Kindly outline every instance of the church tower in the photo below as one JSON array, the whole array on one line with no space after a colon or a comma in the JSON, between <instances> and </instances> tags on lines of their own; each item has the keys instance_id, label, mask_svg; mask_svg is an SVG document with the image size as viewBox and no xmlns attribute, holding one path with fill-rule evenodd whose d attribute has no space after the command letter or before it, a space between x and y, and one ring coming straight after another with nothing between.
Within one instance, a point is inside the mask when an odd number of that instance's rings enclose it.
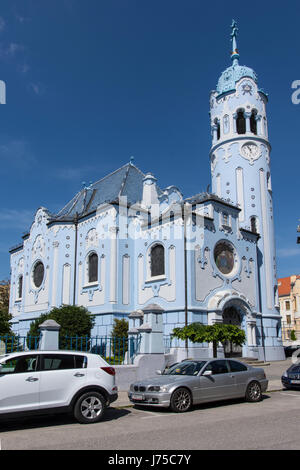
<instances>
[{"instance_id":1,"label":"church tower","mask_svg":"<svg viewBox=\"0 0 300 470\"><path fill-rule=\"evenodd\" d=\"M274 229L271 180L270 171L270 152L271 148L268 138L268 132L266 108L268 100L267 94L258 86L257 76L252 69L239 64L239 53L237 47L237 24L233 19L231 38L232 44L231 65L221 75L218 81L216 90L211 93L210 104L210 112L212 131L212 145L210 153L212 181L212 192L227 201L233 202L241 209L239 215L239 227L259 234L257 257L259 276L258 282L259 288L258 314L270 318L264 323L277 330L277 338L280 338L280 318L278 304ZM266 347L278 346L278 342L270 340Z\"/></svg>"}]
</instances>

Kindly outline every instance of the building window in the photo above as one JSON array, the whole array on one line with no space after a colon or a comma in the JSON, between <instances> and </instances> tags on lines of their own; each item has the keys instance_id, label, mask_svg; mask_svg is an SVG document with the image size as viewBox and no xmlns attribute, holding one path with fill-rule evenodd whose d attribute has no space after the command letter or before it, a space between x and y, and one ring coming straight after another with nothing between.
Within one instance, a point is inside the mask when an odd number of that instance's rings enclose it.
<instances>
[{"instance_id":1,"label":"building window","mask_svg":"<svg viewBox=\"0 0 300 470\"><path fill-rule=\"evenodd\" d=\"M256 233L258 233L257 226L257 222L256 217L251 217L250 221L251 227L251 232Z\"/></svg>"},{"instance_id":2,"label":"building window","mask_svg":"<svg viewBox=\"0 0 300 470\"><path fill-rule=\"evenodd\" d=\"M89 255L88 260L88 282L90 283L99 281L98 280L98 255L95 253L93 253Z\"/></svg>"},{"instance_id":3,"label":"building window","mask_svg":"<svg viewBox=\"0 0 300 470\"><path fill-rule=\"evenodd\" d=\"M164 249L163 245L159 244L156 244L151 250L150 261L151 277L159 276L165 274L165 258Z\"/></svg>"},{"instance_id":4,"label":"building window","mask_svg":"<svg viewBox=\"0 0 300 470\"><path fill-rule=\"evenodd\" d=\"M35 265L33 269L33 283L36 288L39 288L42 284L44 278L44 274L45 272L43 263L40 261L38 261Z\"/></svg>"},{"instance_id":5,"label":"building window","mask_svg":"<svg viewBox=\"0 0 300 470\"><path fill-rule=\"evenodd\" d=\"M237 116L236 123L237 129L237 133L240 134L245 134L246 132L246 123L244 115L244 111L238 111Z\"/></svg>"},{"instance_id":6,"label":"building window","mask_svg":"<svg viewBox=\"0 0 300 470\"><path fill-rule=\"evenodd\" d=\"M228 213L224 212L222 214L222 225L229 226L229 217Z\"/></svg>"},{"instance_id":7,"label":"building window","mask_svg":"<svg viewBox=\"0 0 300 470\"><path fill-rule=\"evenodd\" d=\"M257 113L254 109L251 114L250 121L250 129L253 134L257 135L257 121L256 119Z\"/></svg>"},{"instance_id":8,"label":"building window","mask_svg":"<svg viewBox=\"0 0 300 470\"><path fill-rule=\"evenodd\" d=\"M235 262L235 253L234 249L232 245L226 242L220 242L215 246L214 253L214 259L217 267L221 272L222 273L226 275L231 274L234 268Z\"/></svg>"},{"instance_id":9,"label":"building window","mask_svg":"<svg viewBox=\"0 0 300 470\"><path fill-rule=\"evenodd\" d=\"M290 301L286 301L285 304L286 310L288 310L289 312L290 308Z\"/></svg>"},{"instance_id":10,"label":"building window","mask_svg":"<svg viewBox=\"0 0 300 470\"><path fill-rule=\"evenodd\" d=\"M291 324L291 315L286 315L286 320L288 324Z\"/></svg>"},{"instance_id":11,"label":"building window","mask_svg":"<svg viewBox=\"0 0 300 470\"><path fill-rule=\"evenodd\" d=\"M23 282L23 275L20 275L18 279L18 299L21 299L22 298Z\"/></svg>"}]
</instances>

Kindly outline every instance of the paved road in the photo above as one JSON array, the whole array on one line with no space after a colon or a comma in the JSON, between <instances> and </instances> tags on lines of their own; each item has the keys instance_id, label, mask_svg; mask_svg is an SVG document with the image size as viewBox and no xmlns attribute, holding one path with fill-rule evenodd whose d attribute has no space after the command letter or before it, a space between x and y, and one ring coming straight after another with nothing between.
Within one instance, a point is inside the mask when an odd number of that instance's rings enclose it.
<instances>
[{"instance_id":1,"label":"paved road","mask_svg":"<svg viewBox=\"0 0 300 470\"><path fill-rule=\"evenodd\" d=\"M191 412L184 414L176 414L166 411L151 411L143 409L130 408L122 409L110 408L103 422L92 425L81 425L66 416L38 417L25 421L10 422L0 426L1 449L69 449L88 450L93 449L114 450L133 450L150 449L154 450L231 449L300 449L299 431L300 413L300 391L279 391L266 394L264 400L257 404L234 401L198 406Z\"/></svg>"}]
</instances>

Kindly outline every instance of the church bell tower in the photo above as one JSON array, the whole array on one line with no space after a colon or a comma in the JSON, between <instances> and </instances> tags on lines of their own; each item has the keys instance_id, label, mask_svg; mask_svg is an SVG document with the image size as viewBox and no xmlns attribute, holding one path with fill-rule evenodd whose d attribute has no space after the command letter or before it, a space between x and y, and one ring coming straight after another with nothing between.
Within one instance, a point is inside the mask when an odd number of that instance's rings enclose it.
<instances>
[{"instance_id":1,"label":"church bell tower","mask_svg":"<svg viewBox=\"0 0 300 470\"><path fill-rule=\"evenodd\" d=\"M212 145L210 154L212 181L212 192L227 201L235 204L241 209L239 215L239 227L259 234L257 254L258 270L259 299L258 316L262 315L263 319L269 317L264 323L274 330L274 338L267 338L266 347L278 349L280 341L280 317L278 304L274 230L272 195L270 168L270 154L271 148L268 137L268 130L266 108L268 100L267 94L259 88L257 76L251 68L239 65L239 53L237 47L237 37L238 29L236 23L233 19L231 30L232 51L231 56L232 64L221 75L217 84L216 90L212 91L210 99L210 111L212 134Z\"/></svg>"}]
</instances>

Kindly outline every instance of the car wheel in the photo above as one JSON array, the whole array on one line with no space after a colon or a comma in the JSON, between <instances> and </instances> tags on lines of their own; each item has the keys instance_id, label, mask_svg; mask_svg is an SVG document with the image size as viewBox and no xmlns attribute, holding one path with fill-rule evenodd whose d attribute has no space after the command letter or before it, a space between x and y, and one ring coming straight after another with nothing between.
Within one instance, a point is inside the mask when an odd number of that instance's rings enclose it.
<instances>
[{"instance_id":1,"label":"car wheel","mask_svg":"<svg viewBox=\"0 0 300 470\"><path fill-rule=\"evenodd\" d=\"M173 411L179 413L185 412L189 410L191 408L192 404L192 400L191 393L185 388L179 388L173 392L170 402L170 406L172 410Z\"/></svg>"},{"instance_id":2,"label":"car wheel","mask_svg":"<svg viewBox=\"0 0 300 470\"><path fill-rule=\"evenodd\" d=\"M261 387L259 383L260 382L254 381L248 385L246 392L246 400L250 402L258 402L262 400L262 396Z\"/></svg>"},{"instance_id":3,"label":"car wheel","mask_svg":"<svg viewBox=\"0 0 300 470\"><path fill-rule=\"evenodd\" d=\"M75 405L74 410L74 416L79 422L84 424L95 423L101 420L105 409L105 399L101 394L97 392L92 391L84 394L85 395L80 396Z\"/></svg>"}]
</instances>

